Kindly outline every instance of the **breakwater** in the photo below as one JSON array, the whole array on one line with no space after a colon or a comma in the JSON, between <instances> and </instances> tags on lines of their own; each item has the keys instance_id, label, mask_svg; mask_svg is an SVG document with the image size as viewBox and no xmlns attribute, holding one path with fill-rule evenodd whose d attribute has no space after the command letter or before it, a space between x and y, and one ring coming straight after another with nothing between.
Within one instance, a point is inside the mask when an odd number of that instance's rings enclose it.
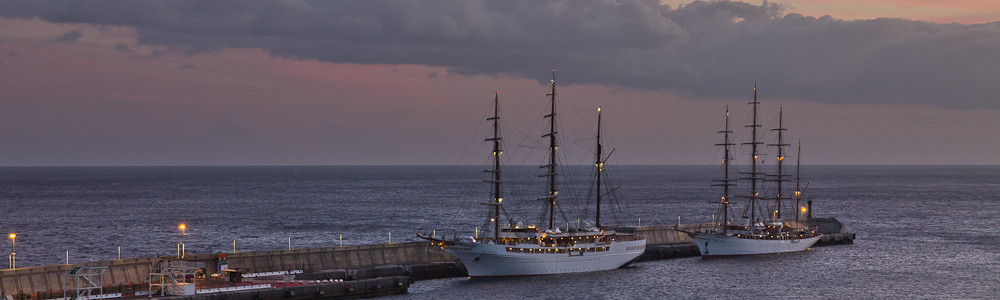
<instances>
[{"instance_id":1,"label":"breakwater","mask_svg":"<svg viewBox=\"0 0 1000 300\"><path fill-rule=\"evenodd\" d=\"M307 273L333 269L352 270L344 273L358 279L375 277L381 274L362 270L374 270L384 266L416 266L431 263L443 263L447 271L447 263L453 263L455 259L445 252L430 248L426 242L408 242L402 243L363 245L302 249L225 253L229 268L237 268L251 272L263 272L293 270L303 270ZM0 296L15 295L30 295L44 293L61 294L62 290L71 286L73 278L65 275L79 265L75 264L21 268L10 270L0 270ZM108 287L125 286L142 286L148 284L150 271L156 263L176 257L154 257L90 262L85 265L107 267L107 271L102 275L103 284ZM182 260L204 263L207 273L216 273L220 260L218 254L199 254L187 256ZM462 272L459 265L452 264L452 271ZM380 273L391 277L388 271Z\"/></svg>"},{"instance_id":2,"label":"breakwater","mask_svg":"<svg viewBox=\"0 0 1000 300\"><path fill-rule=\"evenodd\" d=\"M225 253L224 258L228 269L238 269L248 272L264 272L302 270L303 274L295 275L296 280L338 279L357 280L396 276L406 276L419 280L460 276L464 276L464 267L451 255L422 241L412 242L284 250ZM31 299L38 299L38 295L62 295L61 290L71 286L71 278L65 275L79 265L73 264L22 268L0 271L0 296L25 295L36 295ZM712 228L711 223L656 226L630 227L614 227L616 231L635 234L647 238L647 250L639 261L697 256L698 252L688 235L676 230L674 226L687 231L700 231ZM102 276L103 284L111 290L139 289L148 284L150 271L159 261L177 259L173 257L153 257L89 262L86 266L103 266L108 268ZM843 224L832 218L811 220L807 225L818 227L827 237L816 246L853 243L854 235L846 232ZM220 254L187 255L183 260L204 263L207 274L216 273L220 268Z\"/></svg>"}]
</instances>

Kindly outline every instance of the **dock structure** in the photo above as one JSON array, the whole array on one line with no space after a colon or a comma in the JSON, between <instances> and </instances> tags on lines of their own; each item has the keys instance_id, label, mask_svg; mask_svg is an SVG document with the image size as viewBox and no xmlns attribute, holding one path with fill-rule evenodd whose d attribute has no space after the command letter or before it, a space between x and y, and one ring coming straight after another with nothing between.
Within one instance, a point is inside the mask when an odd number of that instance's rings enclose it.
<instances>
[{"instance_id":1,"label":"dock structure","mask_svg":"<svg viewBox=\"0 0 1000 300\"><path fill-rule=\"evenodd\" d=\"M314 286L291 294L322 293L324 298L348 290L349 282L396 277L394 289L379 283L377 289L364 287L372 293L404 293L411 280L419 280L465 276L464 267L457 259L436 247L428 247L427 241L283 250L225 253L226 268L254 274L280 274L296 280L313 281ZM69 264L0 270L0 298L25 299L47 299L62 298L65 287L72 286L65 275L83 265ZM647 239L647 249L639 261L698 256L698 251L688 235L675 229L690 231L706 230L715 225L709 223L634 227L612 227L618 232L633 233ZM176 260L176 257L146 257L90 262L85 266L106 268L99 279L105 284L103 293L119 293L124 296L140 294L149 290L150 271L164 260ZM846 232L843 225L834 218L805 220L805 224L819 229L825 238L815 246L822 246L853 243L854 234ZM198 254L186 256L183 260L204 265L207 274L220 273L219 254ZM280 288L280 292L268 292L265 294L285 295L297 289ZM261 292L231 291L257 296L263 299ZM259 278L253 278L254 283L270 283ZM366 295L352 291L351 296ZM238 299L230 296L227 291L227 299Z\"/></svg>"},{"instance_id":2,"label":"dock structure","mask_svg":"<svg viewBox=\"0 0 1000 300\"><path fill-rule=\"evenodd\" d=\"M442 264L447 271L449 265L458 273L462 272L461 268L449 254L439 251L429 251L426 242L407 242L401 243L341 246L337 247L227 253L229 267L251 272L266 272L296 270L311 272L331 270L349 270L344 275L359 279L380 275L392 276L388 272L374 273L366 270L375 270L381 267L391 269L400 266L418 266L422 270L431 268L425 265L431 263ZM7 296L36 295L30 299L39 299L38 295L57 295L62 298L64 287L72 285L64 275L81 265L74 264L20 268L11 270L0 270L0 300ZM149 284L150 270L163 260L176 260L175 256L161 258L156 257L130 258L126 259L88 262L86 266L107 267L101 278L106 286L104 293L112 293L118 290L126 290L124 294L137 291L147 291ZM199 254L185 256L184 261L204 263L206 271L210 274L217 273L218 259L216 254Z\"/></svg>"}]
</instances>

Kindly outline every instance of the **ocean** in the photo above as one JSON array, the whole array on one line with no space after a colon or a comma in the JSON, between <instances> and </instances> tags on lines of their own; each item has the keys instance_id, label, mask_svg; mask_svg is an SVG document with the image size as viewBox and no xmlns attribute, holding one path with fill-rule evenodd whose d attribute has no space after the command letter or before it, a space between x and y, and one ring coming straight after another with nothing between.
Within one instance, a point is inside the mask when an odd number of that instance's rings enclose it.
<instances>
[{"instance_id":1,"label":"ocean","mask_svg":"<svg viewBox=\"0 0 1000 300\"><path fill-rule=\"evenodd\" d=\"M415 232L457 236L473 235L484 223L485 209L480 203L491 199L479 167L451 166L272 166L260 167L0 167L0 232L17 232L16 253L18 267L64 264L68 250L70 263L117 258L120 246L122 258L174 254L181 239L190 253L232 252L234 239L238 251L286 249L320 247L416 240ZM1000 166L803 166L803 185L816 217L836 217L858 236L853 245L818 247L804 253L721 259L688 258L643 262L608 272L497 279L454 278L416 282L407 295L390 297L400 299L515 299L522 298L547 299L858 298L997 298L1000 286ZM602 222L627 225L665 225L711 221L719 191L709 185L719 172L717 166L616 166L613 170L618 201L606 207ZM535 176L537 165L507 169L519 179L505 183L507 211L526 224L539 223L542 204L534 199L545 193ZM594 203L582 200L588 191L585 183L574 183L560 187L562 222L587 222ZM563 173L578 182L589 175L587 167L569 167ZM11 239L6 239L0 253L10 251ZM177 227L186 224L186 237Z\"/></svg>"}]
</instances>

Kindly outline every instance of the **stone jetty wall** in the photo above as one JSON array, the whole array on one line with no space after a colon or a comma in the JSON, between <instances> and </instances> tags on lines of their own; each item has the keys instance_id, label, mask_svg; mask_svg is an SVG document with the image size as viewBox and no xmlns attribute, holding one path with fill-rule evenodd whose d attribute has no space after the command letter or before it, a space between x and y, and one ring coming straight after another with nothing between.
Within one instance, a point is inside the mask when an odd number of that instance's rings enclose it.
<instances>
[{"instance_id":1,"label":"stone jetty wall","mask_svg":"<svg viewBox=\"0 0 1000 300\"><path fill-rule=\"evenodd\" d=\"M42 292L47 292L51 293L61 291L66 287L75 287L75 277L64 276L79 265L71 265L57 265L37 267L21 268L10 270L0 270L0 296L8 296L22 294L30 295ZM90 262L85 265L90 266L105 266L109 268L103 275L103 282L105 286L114 286L140 283L148 281L149 271L152 265L160 260L157 258L134 258L130 259Z\"/></svg>"},{"instance_id":2,"label":"stone jetty wall","mask_svg":"<svg viewBox=\"0 0 1000 300\"><path fill-rule=\"evenodd\" d=\"M678 243L688 243L692 242L690 236L680 230L691 232L705 231L714 228L714 225L710 223L697 223L695 224L665 225L661 226L620 227L610 227L606 228L617 232L633 234L643 237L647 239L647 245L652 245Z\"/></svg>"},{"instance_id":3,"label":"stone jetty wall","mask_svg":"<svg viewBox=\"0 0 1000 300\"><path fill-rule=\"evenodd\" d=\"M401 274L408 276L433 278L438 274L453 274L460 263L451 255L425 242L420 241L403 243L358 245L320 248L225 253L229 268L252 272L266 272L290 270L303 270L307 273L330 273L336 270L373 270L381 276ZM72 264L22 268L11 270L0 270L0 297L9 295L47 293L55 293L72 286L73 278L65 275L78 265ZM690 246L691 238L685 233L676 229L692 232L709 230L714 226L708 223L675 225L607 228L618 232L635 234L647 238L648 249L652 249L645 259L660 259L684 256ZM163 259L176 259L172 257L155 257L89 262L86 266L107 266L108 270L103 276L103 286L134 286L148 283L149 273L152 266ZM816 226L825 234L831 234L826 244L838 244L853 243L854 234L844 233L844 226L834 218L822 219L816 218L806 224ZM188 261L203 262L208 273L215 273L219 266L218 254L197 254L183 259ZM370 277L356 272L351 277L364 278ZM400 269L396 271L385 269L392 267Z\"/></svg>"},{"instance_id":4,"label":"stone jetty wall","mask_svg":"<svg viewBox=\"0 0 1000 300\"><path fill-rule=\"evenodd\" d=\"M307 273L321 270L370 268L378 266L393 265L422 264L440 262L452 262L456 260L449 254L429 245L425 242L406 242L404 243L379 244L285 250L227 253L227 259L230 269L238 268L252 272L264 272L288 270L303 270ZM209 270L215 270L217 261L216 255L212 254L202 259ZM192 260L197 259L192 255Z\"/></svg>"},{"instance_id":5,"label":"stone jetty wall","mask_svg":"<svg viewBox=\"0 0 1000 300\"><path fill-rule=\"evenodd\" d=\"M403 243L359 245L321 248L225 253L230 268L238 268L255 272L263 272L287 270L299 270L314 271L334 269L358 269L389 265L410 265L447 262L453 262L454 258L448 254L423 242L408 242ZM0 270L0 297L9 295L45 293L54 293L73 286L73 278L65 275L78 264L21 268L10 270ZM174 256L160 258L136 258L91 262L85 264L89 266L108 266L108 271L103 274L104 286L130 285L148 283L149 273L152 266L164 259L176 259ZM218 266L218 254L199 254L189 256L183 260L205 263L208 273L215 273Z\"/></svg>"}]
</instances>

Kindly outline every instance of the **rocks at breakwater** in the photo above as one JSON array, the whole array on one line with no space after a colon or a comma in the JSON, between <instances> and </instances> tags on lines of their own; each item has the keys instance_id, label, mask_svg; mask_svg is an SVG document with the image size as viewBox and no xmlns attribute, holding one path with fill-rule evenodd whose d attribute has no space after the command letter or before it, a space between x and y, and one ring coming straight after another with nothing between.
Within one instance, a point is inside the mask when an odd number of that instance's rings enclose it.
<instances>
[{"instance_id":1,"label":"rocks at breakwater","mask_svg":"<svg viewBox=\"0 0 1000 300\"><path fill-rule=\"evenodd\" d=\"M845 233L840 233L824 234L816 244L814 244L815 247L828 246L834 245L849 244L853 244L856 236L854 233L850 233L844 232Z\"/></svg>"}]
</instances>

